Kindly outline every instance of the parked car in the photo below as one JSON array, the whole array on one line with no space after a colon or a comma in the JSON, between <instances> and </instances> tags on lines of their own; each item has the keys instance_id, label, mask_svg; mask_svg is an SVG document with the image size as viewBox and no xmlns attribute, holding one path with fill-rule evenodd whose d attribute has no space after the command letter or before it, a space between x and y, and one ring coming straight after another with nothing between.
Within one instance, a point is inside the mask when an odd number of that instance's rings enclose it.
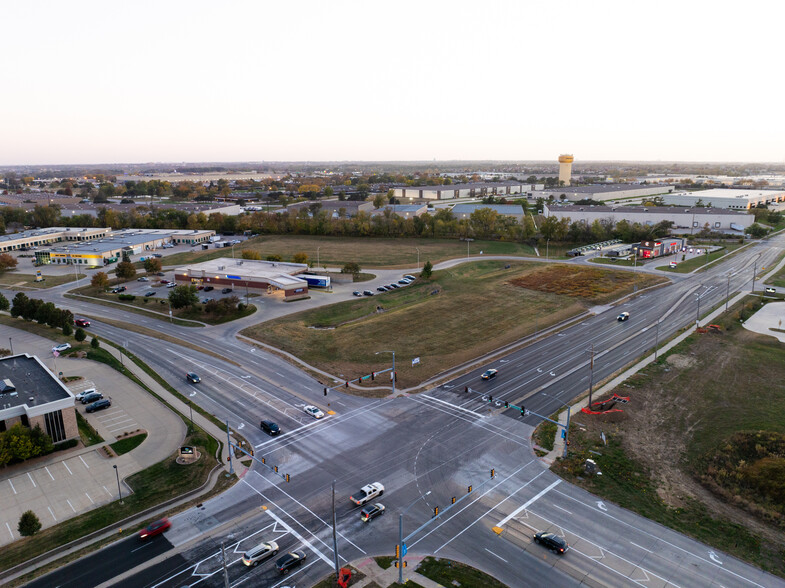
<instances>
[{"instance_id":1,"label":"parked car","mask_svg":"<svg viewBox=\"0 0 785 588\"><path fill-rule=\"evenodd\" d=\"M397 282L397 283L404 286L409 284L410 283L408 280L402 279Z\"/></svg>"},{"instance_id":2,"label":"parked car","mask_svg":"<svg viewBox=\"0 0 785 588\"><path fill-rule=\"evenodd\" d=\"M166 275L164 272L160 272L156 273L156 275L162 277Z\"/></svg>"},{"instance_id":3,"label":"parked car","mask_svg":"<svg viewBox=\"0 0 785 588\"><path fill-rule=\"evenodd\" d=\"M535 534L533 539L535 543L541 544L562 556L567 551L568 545L565 539L552 533L540 532Z\"/></svg>"},{"instance_id":4,"label":"parked car","mask_svg":"<svg viewBox=\"0 0 785 588\"><path fill-rule=\"evenodd\" d=\"M367 485L363 487L358 491L354 493L350 496L350 501L358 506L362 506L376 497L381 497L384 492L384 486L380 483L376 482Z\"/></svg>"},{"instance_id":5,"label":"parked car","mask_svg":"<svg viewBox=\"0 0 785 588\"><path fill-rule=\"evenodd\" d=\"M84 397L88 395L96 392L96 388L90 388L78 393L74 396L75 400L79 401L80 402Z\"/></svg>"},{"instance_id":6,"label":"parked car","mask_svg":"<svg viewBox=\"0 0 785 588\"><path fill-rule=\"evenodd\" d=\"M204 287L204 291L207 292L214 290L214 287L209 285L207 285Z\"/></svg>"},{"instance_id":7,"label":"parked car","mask_svg":"<svg viewBox=\"0 0 785 588\"><path fill-rule=\"evenodd\" d=\"M140 531L139 538L143 540L163 533L171 527L171 522L166 518L162 518L152 523Z\"/></svg>"},{"instance_id":8,"label":"parked car","mask_svg":"<svg viewBox=\"0 0 785 588\"><path fill-rule=\"evenodd\" d=\"M407 275L409 274L405 275L404 274L404 278L409 280L412 281L416 280L416 277L412 275Z\"/></svg>"},{"instance_id":9,"label":"parked car","mask_svg":"<svg viewBox=\"0 0 785 588\"><path fill-rule=\"evenodd\" d=\"M86 412L91 413L111 406L111 399L101 399L89 404L86 408Z\"/></svg>"},{"instance_id":10,"label":"parked car","mask_svg":"<svg viewBox=\"0 0 785 588\"><path fill-rule=\"evenodd\" d=\"M377 291L381 292L385 292L387 291L387 287L385 286L379 286L381 287L377 287Z\"/></svg>"},{"instance_id":11,"label":"parked car","mask_svg":"<svg viewBox=\"0 0 785 588\"><path fill-rule=\"evenodd\" d=\"M263 420L260 424L260 428L270 436L275 436L280 434L281 432L279 425L271 421L267 420Z\"/></svg>"},{"instance_id":12,"label":"parked car","mask_svg":"<svg viewBox=\"0 0 785 588\"><path fill-rule=\"evenodd\" d=\"M91 392L83 395L81 399L81 403L85 405L90 404L99 400L103 398L103 394L94 390Z\"/></svg>"},{"instance_id":13,"label":"parked car","mask_svg":"<svg viewBox=\"0 0 785 588\"><path fill-rule=\"evenodd\" d=\"M312 416L316 419L320 419L324 417L324 413L317 407L312 405L306 405L303 410L308 414Z\"/></svg>"},{"instance_id":14,"label":"parked car","mask_svg":"<svg viewBox=\"0 0 785 588\"><path fill-rule=\"evenodd\" d=\"M380 503L376 503L372 505L364 508L363 508L361 512L361 520L364 522L368 522L373 519L384 514L385 512L385 506Z\"/></svg>"},{"instance_id":15,"label":"parked car","mask_svg":"<svg viewBox=\"0 0 785 588\"><path fill-rule=\"evenodd\" d=\"M52 352L56 352L61 353L71 348L71 345L68 343L61 343L63 344L59 344L52 348Z\"/></svg>"},{"instance_id":16,"label":"parked car","mask_svg":"<svg viewBox=\"0 0 785 588\"><path fill-rule=\"evenodd\" d=\"M157 253L153 253L152 256L152 257L157 258L161 258L163 257L162 254Z\"/></svg>"},{"instance_id":17,"label":"parked car","mask_svg":"<svg viewBox=\"0 0 785 588\"><path fill-rule=\"evenodd\" d=\"M628 320L630 316L629 312L621 312L617 317L617 321L622 322Z\"/></svg>"},{"instance_id":18,"label":"parked car","mask_svg":"<svg viewBox=\"0 0 785 588\"><path fill-rule=\"evenodd\" d=\"M386 287L393 289L397 289L401 287L398 284L394 283L393 283L389 285Z\"/></svg>"},{"instance_id":19,"label":"parked car","mask_svg":"<svg viewBox=\"0 0 785 588\"><path fill-rule=\"evenodd\" d=\"M222 294L227 294L232 292L233 290L232 288L228 287L224 288L221 290Z\"/></svg>"},{"instance_id":20,"label":"parked car","mask_svg":"<svg viewBox=\"0 0 785 588\"><path fill-rule=\"evenodd\" d=\"M498 373L498 370L494 369L489 369L481 375L481 379L485 380L489 380L496 377Z\"/></svg>"},{"instance_id":21,"label":"parked car","mask_svg":"<svg viewBox=\"0 0 785 588\"><path fill-rule=\"evenodd\" d=\"M199 375L193 372L190 372L186 374L186 380L190 383L197 383L201 382L201 379Z\"/></svg>"},{"instance_id":22,"label":"parked car","mask_svg":"<svg viewBox=\"0 0 785 588\"><path fill-rule=\"evenodd\" d=\"M178 285L174 282L171 282L167 284L166 287L171 289L172 288L176 287Z\"/></svg>"},{"instance_id":23,"label":"parked car","mask_svg":"<svg viewBox=\"0 0 785 588\"><path fill-rule=\"evenodd\" d=\"M138 278L137 277L137 281L142 282L149 282L149 278L145 276L143 276Z\"/></svg>"},{"instance_id":24,"label":"parked car","mask_svg":"<svg viewBox=\"0 0 785 588\"><path fill-rule=\"evenodd\" d=\"M361 297L362 296L362 292L358 291L354 291L353 294L353 296Z\"/></svg>"},{"instance_id":25,"label":"parked car","mask_svg":"<svg viewBox=\"0 0 785 588\"><path fill-rule=\"evenodd\" d=\"M166 284L170 283L169 280L163 279L161 279L160 282L162 284Z\"/></svg>"},{"instance_id":26,"label":"parked car","mask_svg":"<svg viewBox=\"0 0 785 588\"><path fill-rule=\"evenodd\" d=\"M163 248L174 248L174 245L170 243L165 243L167 244L163 244Z\"/></svg>"},{"instance_id":27,"label":"parked car","mask_svg":"<svg viewBox=\"0 0 785 588\"><path fill-rule=\"evenodd\" d=\"M144 294L145 297L150 297L155 295L155 291L149 291Z\"/></svg>"},{"instance_id":28,"label":"parked car","mask_svg":"<svg viewBox=\"0 0 785 588\"><path fill-rule=\"evenodd\" d=\"M84 327L89 327L91 323L90 322L89 320L81 318L77 319L75 319L74 324L76 326L86 328Z\"/></svg>"},{"instance_id":29,"label":"parked car","mask_svg":"<svg viewBox=\"0 0 785 588\"><path fill-rule=\"evenodd\" d=\"M277 554L279 549L277 542L271 541L260 544L245 552L242 558L243 563L247 566L254 566L272 556Z\"/></svg>"},{"instance_id":30,"label":"parked car","mask_svg":"<svg viewBox=\"0 0 785 588\"><path fill-rule=\"evenodd\" d=\"M776 289L772 287L767 287L766 286L765 291L767 294L774 294L776 293Z\"/></svg>"},{"instance_id":31,"label":"parked car","mask_svg":"<svg viewBox=\"0 0 785 588\"><path fill-rule=\"evenodd\" d=\"M306 560L306 552L299 550L295 551L289 552L280 558L275 562L277 571L283 575L288 574L293 568L298 567Z\"/></svg>"},{"instance_id":32,"label":"parked car","mask_svg":"<svg viewBox=\"0 0 785 588\"><path fill-rule=\"evenodd\" d=\"M120 293L126 291L126 287L124 286L120 286L113 288L111 292L114 293Z\"/></svg>"},{"instance_id":33,"label":"parked car","mask_svg":"<svg viewBox=\"0 0 785 588\"><path fill-rule=\"evenodd\" d=\"M363 293L364 296L374 296L374 293L370 290L364 290Z\"/></svg>"},{"instance_id":34,"label":"parked car","mask_svg":"<svg viewBox=\"0 0 785 588\"><path fill-rule=\"evenodd\" d=\"M207 304L207 303L212 301L214 299L210 297L207 297L202 300L202 304Z\"/></svg>"}]
</instances>

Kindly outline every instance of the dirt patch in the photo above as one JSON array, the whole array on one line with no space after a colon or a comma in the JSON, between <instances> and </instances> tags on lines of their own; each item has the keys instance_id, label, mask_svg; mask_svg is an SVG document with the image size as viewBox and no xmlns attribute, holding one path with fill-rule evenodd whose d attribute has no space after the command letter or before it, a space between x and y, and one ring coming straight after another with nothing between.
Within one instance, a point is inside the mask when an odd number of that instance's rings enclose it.
<instances>
[{"instance_id":1,"label":"dirt patch","mask_svg":"<svg viewBox=\"0 0 785 588\"><path fill-rule=\"evenodd\" d=\"M695 364L695 359L691 357L677 354L669 355L666 360L668 364L673 366L678 369L685 369L690 367Z\"/></svg>"}]
</instances>

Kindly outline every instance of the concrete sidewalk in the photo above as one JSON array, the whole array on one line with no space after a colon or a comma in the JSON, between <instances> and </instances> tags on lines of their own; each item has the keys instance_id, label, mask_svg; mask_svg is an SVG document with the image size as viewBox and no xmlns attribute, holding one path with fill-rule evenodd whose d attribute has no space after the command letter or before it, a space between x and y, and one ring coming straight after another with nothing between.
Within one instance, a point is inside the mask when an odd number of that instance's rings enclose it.
<instances>
[{"instance_id":1,"label":"concrete sidewalk","mask_svg":"<svg viewBox=\"0 0 785 588\"><path fill-rule=\"evenodd\" d=\"M378 586L382 588L386 588L398 582L399 570L393 565L386 569L382 569L372 557L351 562L351 566L366 576L358 582L352 583L352 588L362 588L366 586ZM411 581L425 588L444 588L442 585L414 571L426 556L406 556L407 567L403 571L403 577L404 583Z\"/></svg>"}]
</instances>

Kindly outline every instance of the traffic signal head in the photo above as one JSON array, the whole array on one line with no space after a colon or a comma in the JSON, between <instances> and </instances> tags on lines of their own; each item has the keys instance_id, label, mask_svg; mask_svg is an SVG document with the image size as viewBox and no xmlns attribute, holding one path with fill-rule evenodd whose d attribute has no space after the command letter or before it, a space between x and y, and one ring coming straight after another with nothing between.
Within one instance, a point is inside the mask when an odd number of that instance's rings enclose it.
<instances>
[{"instance_id":1,"label":"traffic signal head","mask_svg":"<svg viewBox=\"0 0 785 588\"><path fill-rule=\"evenodd\" d=\"M493 402L493 398L492 395L489 395L489 402L493 403L491 402Z\"/></svg>"},{"instance_id":2,"label":"traffic signal head","mask_svg":"<svg viewBox=\"0 0 785 588\"><path fill-rule=\"evenodd\" d=\"M522 416L526 415L525 414L525 408L522 406L521 405L520 411Z\"/></svg>"},{"instance_id":3,"label":"traffic signal head","mask_svg":"<svg viewBox=\"0 0 785 588\"><path fill-rule=\"evenodd\" d=\"M324 390L323 394L325 395L323 396L327 396L327 389L325 386Z\"/></svg>"},{"instance_id":4,"label":"traffic signal head","mask_svg":"<svg viewBox=\"0 0 785 588\"><path fill-rule=\"evenodd\" d=\"M451 499L451 503L454 504L455 504L456 500L456 497L452 497Z\"/></svg>"},{"instance_id":5,"label":"traffic signal head","mask_svg":"<svg viewBox=\"0 0 785 588\"><path fill-rule=\"evenodd\" d=\"M468 386L465 386L464 388L464 392L467 393L468 393L469 389L468 391Z\"/></svg>"},{"instance_id":6,"label":"traffic signal head","mask_svg":"<svg viewBox=\"0 0 785 588\"><path fill-rule=\"evenodd\" d=\"M374 380L375 380L375 372L372 372L371 375L371 379Z\"/></svg>"},{"instance_id":7,"label":"traffic signal head","mask_svg":"<svg viewBox=\"0 0 785 588\"><path fill-rule=\"evenodd\" d=\"M471 493L473 488L471 485L469 486L468 487L467 493Z\"/></svg>"},{"instance_id":8,"label":"traffic signal head","mask_svg":"<svg viewBox=\"0 0 785 588\"><path fill-rule=\"evenodd\" d=\"M400 544L396 544L395 549L395 558L398 559L400 558Z\"/></svg>"},{"instance_id":9,"label":"traffic signal head","mask_svg":"<svg viewBox=\"0 0 785 588\"><path fill-rule=\"evenodd\" d=\"M347 388L349 387L349 383L347 380L345 383L345 387Z\"/></svg>"},{"instance_id":10,"label":"traffic signal head","mask_svg":"<svg viewBox=\"0 0 785 588\"><path fill-rule=\"evenodd\" d=\"M274 466L274 469L275 473L278 473L278 466Z\"/></svg>"},{"instance_id":11,"label":"traffic signal head","mask_svg":"<svg viewBox=\"0 0 785 588\"><path fill-rule=\"evenodd\" d=\"M509 408L509 403L510 402L506 401L503 403L505 404L505 408Z\"/></svg>"},{"instance_id":12,"label":"traffic signal head","mask_svg":"<svg viewBox=\"0 0 785 588\"><path fill-rule=\"evenodd\" d=\"M491 469L490 475L491 473L491 478L494 478L495 476L495 469Z\"/></svg>"},{"instance_id":13,"label":"traffic signal head","mask_svg":"<svg viewBox=\"0 0 785 588\"><path fill-rule=\"evenodd\" d=\"M290 482L290 475L287 473L285 478L287 483Z\"/></svg>"},{"instance_id":14,"label":"traffic signal head","mask_svg":"<svg viewBox=\"0 0 785 588\"><path fill-rule=\"evenodd\" d=\"M439 511L439 507L437 506L435 507L434 508L434 517L437 516L438 516Z\"/></svg>"}]
</instances>

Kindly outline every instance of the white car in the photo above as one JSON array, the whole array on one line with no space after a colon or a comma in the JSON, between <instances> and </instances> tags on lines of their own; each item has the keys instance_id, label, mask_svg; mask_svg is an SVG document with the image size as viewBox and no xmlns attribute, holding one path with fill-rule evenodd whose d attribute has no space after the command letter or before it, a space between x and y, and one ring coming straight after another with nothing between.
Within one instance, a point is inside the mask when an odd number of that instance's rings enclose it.
<instances>
[{"instance_id":1,"label":"white car","mask_svg":"<svg viewBox=\"0 0 785 588\"><path fill-rule=\"evenodd\" d=\"M320 419L324 417L324 413L317 407L312 405L306 405L303 410L308 414L312 416L317 419Z\"/></svg>"},{"instance_id":2,"label":"white car","mask_svg":"<svg viewBox=\"0 0 785 588\"><path fill-rule=\"evenodd\" d=\"M62 343L52 348L52 352L56 352L61 353L71 348L71 345L67 343Z\"/></svg>"}]
</instances>

